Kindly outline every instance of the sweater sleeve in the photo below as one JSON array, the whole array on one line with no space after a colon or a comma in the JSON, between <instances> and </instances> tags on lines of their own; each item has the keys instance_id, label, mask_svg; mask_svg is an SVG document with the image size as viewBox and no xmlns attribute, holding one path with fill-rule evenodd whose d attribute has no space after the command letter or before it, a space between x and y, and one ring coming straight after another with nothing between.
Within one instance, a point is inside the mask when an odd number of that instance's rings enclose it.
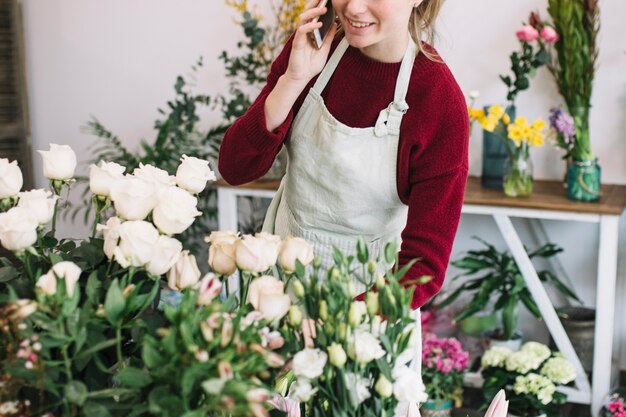
<instances>
[{"instance_id":1,"label":"sweater sleeve","mask_svg":"<svg viewBox=\"0 0 626 417\"><path fill-rule=\"evenodd\" d=\"M273 89L281 75L286 71L291 50L291 38L272 65L266 84L258 96L245 114L236 120L226 132L220 147L218 162L218 169L223 179L232 185L238 185L256 180L267 173L284 142L293 119L294 109L291 110L287 118L279 127L272 131L267 131L264 110L266 98Z\"/></svg>"},{"instance_id":2,"label":"sweater sleeve","mask_svg":"<svg viewBox=\"0 0 626 417\"><path fill-rule=\"evenodd\" d=\"M460 218L468 172L468 155L469 125L465 100L460 89L449 72L445 70L440 79L441 84L432 97L425 97L431 103L419 117L417 134L423 135L414 145L408 156L408 185L404 195L409 207L406 226L402 233L402 243L398 265L402 266L414 259L418 259L402 280L409 281L425 276L433 277L427 284L416 284L411 307L415 309L423 305L439 291L443 284L446 270Z\"/></svg>"}]
</instances>

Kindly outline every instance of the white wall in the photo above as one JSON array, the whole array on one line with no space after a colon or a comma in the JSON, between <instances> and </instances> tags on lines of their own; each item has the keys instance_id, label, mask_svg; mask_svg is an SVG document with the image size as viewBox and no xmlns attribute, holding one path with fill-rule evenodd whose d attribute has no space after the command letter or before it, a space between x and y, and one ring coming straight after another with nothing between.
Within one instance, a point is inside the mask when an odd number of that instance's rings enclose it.
<instances>
[{"instance_id":1,"label":"white wall","mask_svg":"<svg viewBox=\"0 0 626 417\"><path fill-rule=\"evenodd\" d=\"M152 125L158 115L156 109L173 97L173 84L177 74L185 74L200 55L205 57L205 65L196 89L209 95L227 90L222 63L216 58L224 48L234 52L241 30L233 23L234 13L219 0L23 0L33 149L46 149L49 142L71 144L83 160L90 158L89 147L95 140L79 130L93 114L134 148L141 138L153 139ZM439 50L453 71L464 91L480 90L480 103L503 102L506 92L497 75L508 71L510 54L518 45L513 33L532 9L544 10L546 2L538 0L511 1L491 0L447 0L439 24ZM626 68L626 28L623 24L626 13L626 2L621 0L603 0L602 5L602 29L599 40L600 53L591 114L591 134L593 148L602 166L603 182L626 184ZM586 303L595 305L595 265L598 234L595 226L575 223L545 222L549 235L566 249L562 261ZM553 82L546 70L540 70L530 89L518 96L518 112L529 117L546 117L549 108L561 102ZM469 238L476 234L502 247L503 243L491 220L475 216L464 216L453 251L453 258L478 244ZM533 152L536 178L562 179L563 167L558 150L546 147ZM470 141L470 165L473 176L481 171L481 133L476 129ZM68 236L86 235L86 229L79 225L64 224L62 230ZM626 272L621 268L619 297L625 296ZM39 156L35 155L37 185L44 186L39 165ZM619 328L618 339L626 347L626 331L624 322ZM218 120L218 114L206 114L204 121L209 126ZM626 352L621 353L621 368L626 370ZM626 315L626 307L618 308L618 318ZM535 323L529 320L524 325L531 330ZM528 246L534 247L535 243L526 236ZM619 255L626 261L623 244ZM263 8L267 8L267 0L259 0ZM623 221L620 234L626 234Z\"/></svg>"}]
</instances>

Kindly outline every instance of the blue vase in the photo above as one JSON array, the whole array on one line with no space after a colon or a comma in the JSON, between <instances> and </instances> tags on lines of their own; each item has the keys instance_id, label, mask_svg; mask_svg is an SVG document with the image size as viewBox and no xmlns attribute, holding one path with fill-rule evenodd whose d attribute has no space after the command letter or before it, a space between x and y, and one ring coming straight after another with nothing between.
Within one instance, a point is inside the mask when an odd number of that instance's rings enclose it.
<instances>
[{"instance_id":1,"label":"blue vase","mask_svg":"<svg viewBox=\"0 0 626 417\"><path fill-rule=\"evenodd\" d=\"M503 177L505 162L508 155L504 142L500 137L493 133L483 130L483 148L482 159L483 163L482 168L481 183L484 188L503 189ZM516 110L514 106L508 106L505 111L509 116L512 122L515 118ZM489 106L484 106L485 113L488 113Z\"/></svg>"},{"instance_id":2,"label":"blue vase","mask_svg":"<svg viewBox=\"0 0 626 417\"><path fill-rule=\"evenodd\" d=\"M574 161L568 166L567 175L567 196L570 200L588 202L598 201L601 196L601 169L596 160L591 161Z\"/></svg>"}]
</instances>

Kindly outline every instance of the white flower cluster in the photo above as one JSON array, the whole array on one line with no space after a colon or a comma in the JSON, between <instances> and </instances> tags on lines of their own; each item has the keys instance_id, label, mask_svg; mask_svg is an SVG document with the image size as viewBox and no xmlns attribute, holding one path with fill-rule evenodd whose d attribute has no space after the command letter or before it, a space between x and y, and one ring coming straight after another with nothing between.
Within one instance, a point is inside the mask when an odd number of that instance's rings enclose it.
<instances>
[{"instance_id":1,"label":"white flower cluster","mask_svg":"<svg viewBox=\"0 0 626 417\"><path fill-rule=\"evenodd\" d=\"M490 367L504 367L507 359L513 352L509 349L504 347L494 346L485 352L482 357L481 363L483 368Z\"/></svg>"},{"instance_id":2,"label":"white flower cluster","mask_svg":"<svg viewBox=\"0 0 626 417\"><path fill-rule=\"evenodd\" d=\"M562 357L555 357L548 359L541 370L541 374L558 384L567 384L573 381L577 375L574 366L569 361Z\"/></svg>"},{"instance_id":3,"label":"white flower cluster","mask_svg":"<svg viewBox=\"0 0 626 417\"><path fill-rule=\"evenodd\" d=\"M538 357L531 351L527 351L520 349L521 350L511 353L506 359L505 367L508 371L519 372L517 373L526 374L532 370L536 370L540 366L543 361Z\"/></svg>"},{"instance_id":4,"label":"white flower cluster","mask_svg":"<svg viewBox=\"0 0 626 417\"><path fill-rule=\"evenodd\" d=\"M550 403L553 399L553 395L556 390L554 383L548 377L534 373L530 373L530 374L517 377L514 384L513 389L517 394L528 394L535 395L541 403L545 405Z\"/></svg>"}]
</instances>

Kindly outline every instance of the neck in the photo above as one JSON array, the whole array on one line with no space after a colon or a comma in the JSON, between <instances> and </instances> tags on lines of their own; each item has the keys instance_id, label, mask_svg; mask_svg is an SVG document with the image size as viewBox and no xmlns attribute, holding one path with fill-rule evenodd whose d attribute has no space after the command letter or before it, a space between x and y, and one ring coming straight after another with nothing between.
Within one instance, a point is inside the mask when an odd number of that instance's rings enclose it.
<instances>
[{"instance_id":1,"label":"neck","mask_svg":"<svg viewBox=\"0 0 626 417\"><path fill-rule=\"evenodd\" d=\"M362 53L372 59L385 63L393 63L400 62L405 54L408 43L411 39L407 31L403 35L391 41L383 43L379 43L363 48L359 48Z\"/></svg>"}]
</instances>

